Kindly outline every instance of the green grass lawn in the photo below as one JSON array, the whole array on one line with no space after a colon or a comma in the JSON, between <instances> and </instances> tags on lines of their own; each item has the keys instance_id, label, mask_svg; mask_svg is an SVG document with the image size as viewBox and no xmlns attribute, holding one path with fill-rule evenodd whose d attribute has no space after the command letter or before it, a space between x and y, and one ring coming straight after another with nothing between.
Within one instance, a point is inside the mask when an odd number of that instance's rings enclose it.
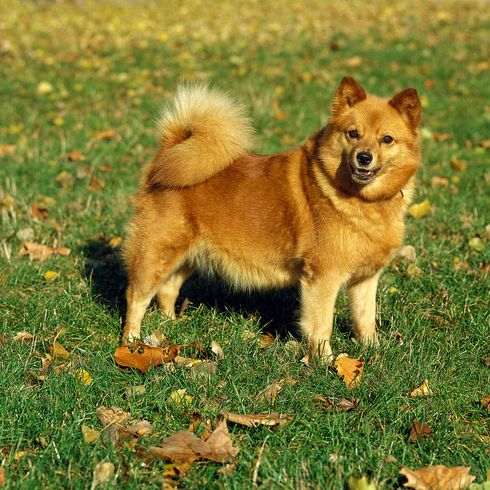
<instances>
[{"instance_id":1,"label":"green grass lawn","mask_svg":"<svg viewBox=\"0 0 490 490\"><path fill-rule=\"evenodd\" d=\"M490 95L488 49L490 10L486 1L270 1L61 2L5 0L0 7L0 470L7 488L90 488L96 463L110 460L116 467L108 488L161 488L167 464L161 460L145 464L140 452L188 425L194 411L214 421L221 409L242 413L278 412L292 417L283 428L228 426L234 445L241 448L234 465L196 462L172 484L188 489L228 488L343 489L350 477L368 476L377 488L399 488L405 481L398 471L404 466L415 469L430 465L469 466L478 483L486 482L490 464L490 419L481 399L490 394L489 251L489 184ZM125 277L118 253L118 243L131 212L130 197L136 190L141 170L155 150L154 121L161 105L181 79L206 80L229 91L248 106L257 128L257 152L272 152L298 145L326 121L331 97L344 74L358 79L369 91L384 97L409 86L417 87L424 106L423 130L424 155L415 202L430 200L432 212L420 219L408 218L406 243L416 247L415 263L397 259L383 274L379 292L380 348L368 350L353 342L346 298L338 298L333 349L367 361L361 383L351 392L332 368L304 365L294 343L297 297L294 290L247 296L230 293L224 285L193 277L182 293L193 302L180 320L165 324L155 307L145 316L144 335L160 328L171 343L184 344L183 356L205 358L214 339L226 353L211 376L199 376L184 368L155 368L146 374L117 367L112 356L119 339L124 310ZM95 414L98 406L115 406L151 423L155 432L134 444L113 445L106 441L84 442L81 426L103 429ZM55 340L71 353L64 369L51 369L39 380L42 360ZM25 241L72 250L40 262L18 254ZM326 411L314 396L359 400L357 408L347 412ZM425 422L435 433L430 437L408 442L413 420ZM283 386L273 405L255 396L275 381ZM188 404L172 404L169 394L183 388L192 398ZM426 378L434 394L426 398L409 396ZM261 350L258 339L267 331L280 334L270 346ZM94 380L86 385L76 375L84 369ZM15 340L17 332L30 332L32 340Z\"/></svg>"}]
</instances>

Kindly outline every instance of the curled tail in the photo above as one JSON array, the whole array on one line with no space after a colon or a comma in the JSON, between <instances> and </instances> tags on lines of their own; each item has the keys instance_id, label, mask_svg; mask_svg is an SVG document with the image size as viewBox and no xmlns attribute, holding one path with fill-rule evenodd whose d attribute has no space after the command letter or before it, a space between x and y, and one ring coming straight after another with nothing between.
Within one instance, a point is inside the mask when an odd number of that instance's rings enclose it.
<instances>
[{"instance_id":1,"label":"curled tail","mask_svg":"<svg viewBox=\"0 0 490 490\"><path fill-rule=\"evenodd\" d=\"M148 170L147 179L150 184L171 187L187 187L203 182L228 166L237 158L247 152L252 144L252 126L243 106L231 100L228 95L211 89L202 83L197 85L181 85L169 105L164 108L157 124L160 141L159 150Z\"/></svg>"}]
</instances>

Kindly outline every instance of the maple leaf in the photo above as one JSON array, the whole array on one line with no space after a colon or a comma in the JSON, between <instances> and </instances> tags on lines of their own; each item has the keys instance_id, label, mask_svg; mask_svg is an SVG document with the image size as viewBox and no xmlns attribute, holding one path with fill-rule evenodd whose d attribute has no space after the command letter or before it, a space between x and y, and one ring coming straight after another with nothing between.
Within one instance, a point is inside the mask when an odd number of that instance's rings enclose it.
<instances>
[{"instance_id":1,"label":"maple leaf","mask_svg":"<svg viewBox=\"0 0 490 490\"><path fill-rule=\"evenodd\" d=\"M408 481L404 483L404 487L412 488L416 490L461 490L467 488L475 478L475 476L469 475L470 467L447 467L443 465L437 465L435 466L430 466L416 470L411 470L405 467L400 470L400 474L404 475Z\"/></svg>"},{"instance_id":2,"label":"maple leaf","mask_svg":"<svg viewBox=\"0 0 490 490\"><path fill-rule=\"evenodd\" d=\"M338 375L343 378L344 382L349 388L353 388L355 385L359 384L362 377L364 365L364 361L362 360L350 358L345 354L339 354L334 362Z\"/></svg>"}]
</instances>

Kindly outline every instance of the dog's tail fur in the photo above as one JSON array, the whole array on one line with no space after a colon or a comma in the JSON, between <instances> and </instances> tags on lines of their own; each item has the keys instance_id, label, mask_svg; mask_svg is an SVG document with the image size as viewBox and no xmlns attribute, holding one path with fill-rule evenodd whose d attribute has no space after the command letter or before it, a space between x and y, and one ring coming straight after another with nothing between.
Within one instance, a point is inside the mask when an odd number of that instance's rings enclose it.
<instances>
[{"instance_id":1,"label":"dog's tail fur","mask_svg":"<svg viewBox=\"0 0 490 490\"><path fill-rule=\"evenodd\" d=\"M252 145L253 132L250 120L246 114L243 106L231 100L228 95L214 90L203 84L181 85L169 105L164 107L157 125L160 141L160 147L146 175L150 184L174 188L188 187L203 182L228 166L236 159L247 152Z\"/></svg>"}]
</instances>

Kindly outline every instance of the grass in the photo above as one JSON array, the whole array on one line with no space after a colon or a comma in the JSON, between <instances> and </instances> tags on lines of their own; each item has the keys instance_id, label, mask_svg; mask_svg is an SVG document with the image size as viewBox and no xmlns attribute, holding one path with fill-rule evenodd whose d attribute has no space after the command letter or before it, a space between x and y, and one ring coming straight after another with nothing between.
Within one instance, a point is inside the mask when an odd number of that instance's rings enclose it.
<instances>
[{"instance_id":1,"label":"grass","mask_svg":"<svg viewBox=\"0 0 490 490\"><path fill-rule=\"evenodd\" d=\"M249 488L262 449L256 484L264 488L344 488L350 476L368 475L379 488L396 488L403 483L398 472L403 465L413 469L433 464L467 465L481 483L490 467L489 417L479 400L489 394L490 372L481 360L490 357L488 283L488 151L479 145L488 135L490 121L487 36L490 18L486 2L376 1L367 8L365 2L269 2L125 2L3 2L0 26L0 146L5 154L0 159L1 250L0 255L0 466L4 468L7 488L88 488L96 462L110 460L117 468L111 488L161 488L164 462L142 467L133 447L117 448L99 441L91 445L83 441L81 425L101 428L94 412L99 405L116 406L152 422L156 433L140 442L146 447L187 426L193 411L214 418L221 408L244 413L275 411L293 416L283 429L229 427L234 443L242 448L230 473L215 464L196 464L176 482L184 488ZM142 165L150 159L155 149L153 121L161 104L181 79L205 79L236 94L249 108L257 127L257 151L270 152L297 145L326 121L330 100L342 75L357 77L369 91L386 96L409 85L418 87L424 106L424 156L416 201L430 199L433 212L419 221L408 217L407 242L415 247L421 275L408 274L408 263L396 262L382 277L379 294L380 348L366 351L352 341L345 296L338 300L333 350L369 359L361 385L351 393L332 370L318 366L306 368L286 342L294 334L295 291L247 296L232 294L222 285L194 277L183 293L194 301L183 320L164 324L156 308L146 313L145 333L161 327L173 343L218 341L226 353L215 374L207 378L192 376L188 371L155 369L145 374L117 368L112 356L119 337L124 306L125 276L111 238L122 237ZM71 369L49 373L43 383L29 382L55 338L71 352ZM17 255L24 240L71 248L71 254L38 262ZM360 399L360 405L351 412L327 413L313 399L317 395ZM286 378L298 383L284 383L272 408L254 396L271 383ZM410 444L408 436L413 419L429 423L435 436ZM187 408L168 403L170 392L184 387L194 399ZM269 349L261 350L256 340L264 329L282 333ZM434 396L414 399L408 393L428 378ZM31 208L34 201L49 211L46 219L33 218ZM95 380L84 386L73 374L84 368ZM13 341L15 334L26 330L34 336L31 342ZM433 176L448 178L447 188L431 186ZM484 250L470 248L469 239L480 236ZM454 169L453 157L467 163L463 172ZM47 270L60 273L53 282L44 279ZM99 139L102 131L114 130L114 137ZM135 394L131 387L144 385L144 394ZM67 158L76 149L85 159Z\"/></svg>"}]
</instances>

